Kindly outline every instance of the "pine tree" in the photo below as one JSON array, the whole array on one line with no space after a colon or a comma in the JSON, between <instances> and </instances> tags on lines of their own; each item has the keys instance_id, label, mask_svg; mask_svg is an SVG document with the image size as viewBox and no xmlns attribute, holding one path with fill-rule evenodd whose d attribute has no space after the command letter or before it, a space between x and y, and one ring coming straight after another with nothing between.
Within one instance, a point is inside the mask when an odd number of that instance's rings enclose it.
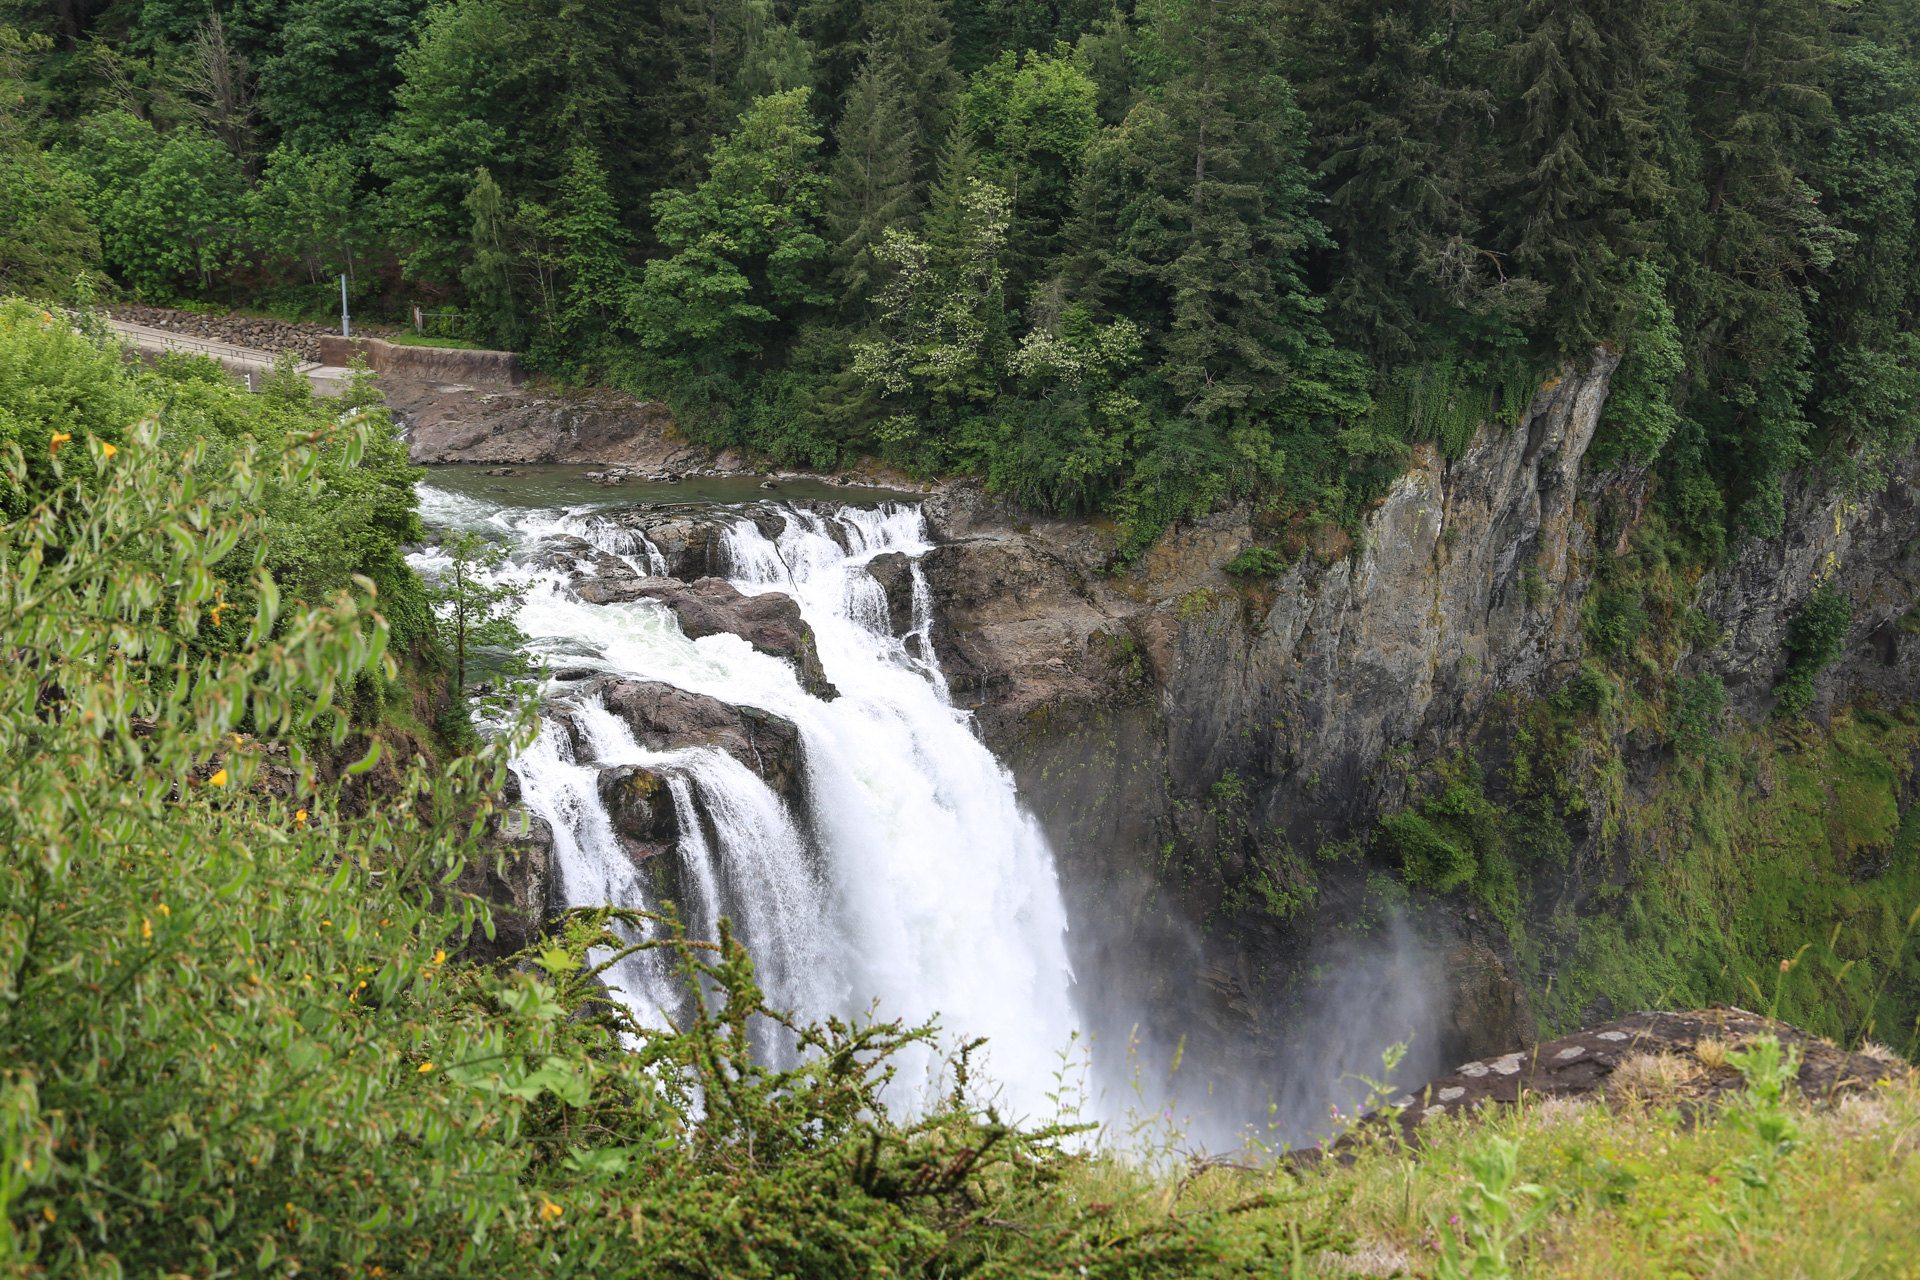
<instances>
[{"instance_id":1,"label":"pine tree","mask_svg":"<svg viewBox=\"0 0 1920 1280\"><path fill-rule=\"evenodd\" d=\"M1313 125L1307 159L1327 200L1320 213L1334 240L1324 259L1329 325L1341 338L1390 362L1419 358L1435 344L1430 329L1462 308L1524 305L1521 295L1528 285L1499 268L1482 210L1500 160L1490 126L1494 96L1486 82L1485 51L1489 42L1479 0L1310 0L1291 14L1288 70Z\"/></svg>"},{"instance_id":2,"label":"pine tree","mask_svg":"<svg viewBox=\"0 0 1920 1280\"><path fill-rule=\"evenodd\" d=\"M481 166L464 205L472 217L472 240L470 260L461 272L461 279L467 290L471 305L491 339L511 348L519 345L524 338L514 284L515 260L509 244L509 215L504 194L488 169Z\"/></svg>"},{"instance_id":3,"label":"pine tree","mask_svg":"<svg viewBox=\"0 0 1920 1280\"><path fill-rule=\"evenodd\" d=\"M700 178L702 164L719 136L729 130L740 107L736 94L749 46L752 25L751 0L671 0L661 6L661 42L671 81L660 91L667 132L664 149L669 158L668 183L689 188Z\"/></svg>"},{"instance_id":4,"label":"pine tree","mask_svg":"<svg viewBox=\"0 0 1920 1280\"><path fill-rule=\"evenodd\" d=\"M565 245L563 265L566 280L558 323L559 336L574 352L601 339L631 277L625 252L627 238L607 185L605 172L596 154L588 147L573 148L569 169L562 186L558 228Z\"/></svg>"},{"instance_id":5,"label":"pine tree","mask_svg":"<svg viewBox=\"0 0 1920 1280\"><path fill-rule=\"evenodd\" d=\"M931 166L933 142L946 136L963 82L950 63L951 28L946 15L945 0L870 0L865 15L871 54L890 60L901 69L903 91L916 123L915 149L919 175L925 178Z\"/></svg>"},{"instance_id":6,"label":"pine tree","mask_svg":"<svg viewBox=\"0 0 1920 1280\"><path fill-rule=\"evenodd\" d=\"M747 26L744 51L735 81L735 102L742 111L757 98L802 87L813 88L816 79L815 54L812 44L800 35L794 25L778 21L772 0L746 0Z\"/></svg>"},{"instance_id":7,"label":"pine tree","mask_svg":"<svg viewBox=\"0 0 1920 1280\"><path fill-rule=\"evenodd\" d=\"M1502 34L1519 124L1512 145L1513 184L1498 200L1514 267L1551 287L1551 322L1555 341L1563 352L1580 354L1598 341L1618 337L1634 298L1634 263L1656 252L1655 221L1674 199L1661 153L1662 113L1677 71L1665 53L1675 42L1688 7L1670 0L1524 0L1509 6Z\"/></svg>"},{"instance_id":8,"label":"pine tree","mask_svg":"<svg viewBox=\"0 0 1920 1280\"><path fill-rule=\"evenodd\" d=\"M1278 0L1182 0L1160 10L1155 33L1179 70L1161 91L1157 122L1143 121L1141 169L1156 242L1139 245L1166 301L1163 374L1185 413L1204 422L1257 408L1285 382L1290 363L1319 331L1314 306L1299 278L1296 256L1324 239L1325 231L1307 212L1311 197L1301 155L1306 125L1278 68L1276 37L1281 15Z\"/></svg>"},{"instance_id":9,"label":"pine tree","mask_svg":"<svg viewBox=\"0 0 1920 1280\"><path fill-rule=\"evenodd\" d=\"M1736 526L1761 537L1777 533L1784 514L1783 476L1807 458L1805 402L1811 388L1812 337L1805 292L1811 269L1830 259L1835 238L1810 181L1818 169L1820 129L1831 119L1831 104L1822 82L1831 33L1829 9L1797 0L1700 0L1689 99L1700 158L1698 245L1680 279L1688 325L1702 335L1695 371L1701 414L1710 421L1709 448L1727 482Z\"/></svg>"},{"instance_id":10,"label":"pine tree","mask_svg":"<svg viewBox=\"0 0 1920 1280\"><path fill-rule=\"evenodd\" d=\"M854 84L836 134L837 153L832 164L826 202L826 224L833 242L834 278L843 290L843 303L858 303L870 297L878 277L879 265L873 254L887 229L905 226L918 210L914 170L915 120L903 94L900 68L884 56L871 59Z\"/></svg>"}]
</instances>

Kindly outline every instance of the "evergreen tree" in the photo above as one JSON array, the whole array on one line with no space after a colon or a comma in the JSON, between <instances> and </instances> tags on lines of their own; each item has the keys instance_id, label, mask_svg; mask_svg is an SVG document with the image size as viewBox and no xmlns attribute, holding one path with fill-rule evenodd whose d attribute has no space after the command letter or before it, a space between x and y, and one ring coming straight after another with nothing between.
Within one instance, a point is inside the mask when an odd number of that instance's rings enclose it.
<instances>
[{"instance_id":1,"label":"evergreen tree","mask_svg":"<svg viewBox=\"0 0 1920 1280\"><path fill-rule=\"evenodd\" d=\"M801 87L812 88L816 79L815 56L811 43L801 36L793 24L778 22L772 0L748 0L745 50L735 82L735 101L741 110L757 98Z\"/></svg>"},{"instance_id":2,"label":"evergreen tree","mask_svg":"<svg viewBox=\"0 0 1920 1280\"><path fill-rule=\"evenodd\" d=\"M626 253L626 235L608 188L605 173L597 155L588 147L576 147L571 154L569 170L562 188L556 227L565 245L562 262L565 280L555 337L574 355L601 344L630 279Z\"/></svg>"},{"instance_id":3,"label":"evergreen tree","mask_svg":"<svg viewBox=\"0 0 1920 1280\"><path fill-rule=\"evenodd\" d=\"M728 131L740 107L735 97L749 47L752 23L751 0L678 0L661 5L662 40L671 77L662 94L668 132L664 149L670 160L668 180L671 185L687 187L699 178L700 168L718 136Z\"/></svg>"},{"instance_id":4,"label":"evergreen tree","mask_svg":"<svg viewBox=\"0 0 1920 1280\"><path fill-rule=\"evenodd\" d=\"M1835 236L1809 180L1818 172L1818 133L1832 113L1822 80L1831 29L1825 7L1800 0L1697 0L1699 8L1689 100L1700 159L1699 211L1681 282L1686 325L1701 335L1693 370L1698 387L1693 410L1708 426L1708 449L1726 483L1737 527L1764 537L1778 531L1784 513L1783 476L1809 456L1805 442L1812 342L1804 291L1810 269L1832 260Z\"/></svg>"},{"instance_id":5,"label":"evergreen tree","mask_svg":"<svg viewBox=\"0 0 1920 1280\"><path fill-rule=\"evenodd\" d=\"M1495 98L1485 75L1493 41L1478 3L1467 0L1310 0L1291 15L1288 65L1303 108L1313 119L1308 160L1327 199L1320 213L1334 240L1322 262L1330 327L1343 339L1388 361L1405 361L1429 353L1436 343L1429 329L1466 309L1495 309L1523 315L1539 288L1502 266L1492 250L1485 200L1499 167L1498 145L1490 126Z\"/></svg>"},{"instance_id":6,"label":"evergreen tree","mask_svg":"<svg viewBox=\"0 0 1920 1280\"><path fill-rule=\"evenodd\" d=\"M833 245L834 277L845 303L860 303L870 296L879 279L879 265L873 253L887 230L905 226L918 210L913 148L917 131L911 109L905 99L899 69L891 60L877 56L864 68L854 84L836 134L836 147L825 204L826 223Z\"/></svg>"},{"instance_id":7,"label":"evergreen tree","mask_svg":"<svg viewBox=\"0 0 1920 1280\"><path fill-rule=\"evenodd\" d=\"M1283 385L1290 365L1319 334L1316 307L1300 281L1296 255L1324 241L1325 231L1307 212L1311 194L1300 154L1306 126L1278 69L1279 0L1179 0L1160 10L1155 34L1175 70L1156 101L1141 104L1089 162L1077 237L1101 292L1153 303L1162 314L1135 317L1146 329L1161 331L1162 374L1184 413L1204 422L1257 409Z\"/></svg>"},{"instance_id":8,"label":"evergreen tree","mask_svg":"<svg viewBox=\"0 0 1920 1280\"><path fill-rule=\"evenodd\" d=\"M916 126L914 144L919 173L923 178L930 172L934 140L945 138L963 82L950 63L951 28L946 15L945 0L868 0L866 22L872 56L891 60L900 70L904 95L913 113Z\"/></svg>"},{"instance_id":9,"label":"evergreen tree","mask_svg":"<svg viewBox=\"0 0 1920 1280\"><path fill-rule=\"evenodd\" d=\"M461 279L468 292L471 308L477 315L486 333L495 341L510 348L517 348L524 338L515 282L515 257L510 246L509 215L505 196L486 167L479 169L465 205L472 218L471 254L468 263L462 268Z\"/></svg>"},{"instance_id":10,"label":"evergreen tree","mask_svg":"<svg viewBox=\"0 0 1920 1280\"><path fill-rule=\"evenodd\" d=\"M1662 112L1675 71L1666 54L1682 29L1688 5L1670 0L1523 0L1508 7L1502 36L1520 124L1512 143L1513 184L1497 202L1514 268L1551 285L1550 322L1557 347L1571 355L1618 335L1635 290L1632 262L1656 253L1656 219L1674 198L1661 154Z\"/></svg>"}]
</instances>

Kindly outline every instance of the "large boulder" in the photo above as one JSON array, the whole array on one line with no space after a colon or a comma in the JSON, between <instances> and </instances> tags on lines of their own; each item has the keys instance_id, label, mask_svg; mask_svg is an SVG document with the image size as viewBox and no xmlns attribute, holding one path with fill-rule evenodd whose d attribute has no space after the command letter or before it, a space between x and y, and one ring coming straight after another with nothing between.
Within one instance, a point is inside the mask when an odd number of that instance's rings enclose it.
<instances>
[{"instance_id":1,"label":"large boulder","mask_svg":"<svg viewBox=\"0 0 1920 1280\"><path fill-rule=\"evenodd\" d=\"M664 604L678 616L684 633L691 639L728 633L746 640L757 651L788 660L793 664L805 689L816 696L832 700L839 693L826 678L814 636L793 598L778 592L747 596L722 579L706 577L690 584L672 578L624 576L597 577L575 587L578 596L592 603L605 604L650 599Z\"/></svg>"},{"instance_id":2,"label":"large boulder","mask_svg":"<svg viewBox=\"0 0 1920 1280\"><path fill-rule=\"evenodd\" d=\"M635 764L604 768L598 779L598 792L623 850L636 865L643 867L648 860L670 851L679 834L676 809L666 781L650 769Z\"/></svg>"},{"instance_id":3,"label":"large boulder","mask_svg":"<svg viewBox=\"0 0 1920 1280\"><path fill-rule=\"evenodd\" d=\"M467 962L494 963L536 943L552 908L555 876L553 832L547 822L523 808L514 807L498 812L490 819L484 840L450 887L453 894L474 896L488 903L495 932L491 938L477 926L469 935L457 958Z\"/></svg>"},{"instance_id":4,"label":"large boulder","mask_svg":"<svg viewBox=\"0 0 1920 1280\"><path fill-rule=\"evenodd\" d=\"M736 706L660 682L613 678L600 687L601 703L629 726L637 742L651 751L703 747L723 750L762 778L770 788L792 802L799 802L805 789L799 730L791 721L756 708Z\"/></svg>"},{"instance_id":5,"label":"large boulder","mask_svg":"<svg viewBox=\"0 0 1920 1280\"><path fill-rule=\"evenodd\" d=\"M866 572L881 588L885 596L890 630L895 637L905 637L911 632L913 625L913 588L911 560L901 552L887 552L876 556L867 563Z\"/></svg>"}]
</instances>

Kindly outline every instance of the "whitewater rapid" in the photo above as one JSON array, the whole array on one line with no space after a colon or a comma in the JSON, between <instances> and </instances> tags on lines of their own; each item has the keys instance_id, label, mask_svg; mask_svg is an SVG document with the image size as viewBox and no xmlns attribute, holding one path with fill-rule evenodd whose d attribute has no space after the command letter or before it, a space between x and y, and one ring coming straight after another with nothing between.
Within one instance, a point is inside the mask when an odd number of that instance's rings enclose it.
<instances>
[{"instance_id":1,"label":"whitewater rapid","mask_svg":"<svg viewBox=\"0 0 1920 1280\"><path fill-rule=\"evenodd\" d=\"M771 1002L802 1015L939 1021L947 1045L986 1036L988 1047L974 1062L1016 1114L1042 1113L1075 1030L1065 916L1051 853L1036 823L1020 806L1011 777L973 733L967 713L954 709L930 642L931 608L918 560L931 546L918 506L844 507L829 515L783 505L786 529L774 540L742 516L724 535L728 577L742 593L781 591L797 600L839 698L826 702L804 691L792 666L726 634L688 641L672 611L655 602L586 604L530 554L545 537L575 535L647 572L662 573L665 563L644 537L579 511L503 507L422 483L421 512L428 525L482 530L510 546L514 558L499 571L528 590L517 624L550 663L665 683L782 717L799 727L806 799L796 814L752 772L719 750L647 751L621 720L588 698L568 710L573 734L548 719L538 741L517 760L526 806L553 826L561 891L568 906L660 907L646 878L622 850L596 790L602 768L640 764L667 780L679 821L677 906L696 934L728 915L753 954ZM685 996L646 958L613 975L638 1019L658 1026ZM888 551L909 557L913 584L912 634L891 635L885 594L865 566ZM934 1087L938 1058L909 1062L903 1089ZM414 560L430 576L446 563L430 550ZM547 697L565 701L568 685L552 684Z\"/></svg>"}]
</instances>

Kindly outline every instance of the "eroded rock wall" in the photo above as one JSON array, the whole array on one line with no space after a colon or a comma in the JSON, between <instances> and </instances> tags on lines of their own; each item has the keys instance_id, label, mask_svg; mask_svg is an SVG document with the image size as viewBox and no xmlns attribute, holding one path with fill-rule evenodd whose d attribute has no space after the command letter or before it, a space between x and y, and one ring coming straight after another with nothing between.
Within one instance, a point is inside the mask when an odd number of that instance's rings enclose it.
<instances>
[{"instance_id":1,"label":"eroded rock wall","mask_svg":"<svg viewBox=\"0 0 1920 1280\"><path fill-rule=\"evenodd\" d=\"M1378 864L1356 846L1436 760L1502 749L1487 726L1498 706L1551 693L1580 670L1582 610L1597 559L1625 547L1623 528L1596 540L1597 511L1644 511L1647 478L1634 469L1582 474L1618 357L1597 350L1585 370L1567 369L1541 391L1518 428L1485 427L1458 461L1424 449L1351 540L1335 529L1307 531L1308 548L1279 579L1236 583L1221 568L1247 546L1275 541L1249 509L1230 510L1171 533L1127 573L1108 573L1115 538L1097 522L1032 520L964 487L928 501L939 547L925 565L940 622L935 640L953 684L1053 837L1068 897L1084 1003L1124 1033L1128 1017L1179 1035L1225 1079L1257 1061L1265 1071L1324 1072L1337 1028L1363 1022L1419 1024L1415 1068L1510 1051L1536 1038L1535 1022L1504 931L1465 896L1401 895L1405 905L1382 911ZM1802 486L1782 538L1742 545L1696 601L1725 631L1719 646L1687 662L1725 676L1735 711L1752 718L1770 711L1789 621L1822 576L1833 575L1856 604L1847 654L1820 683L1822 703L1869 689L1897 701L1920 693L1919 640L1897 622L1914 607L1918 461L1882 494L1841 498ZM1595 842L1604 814L1571 817L1575 841Z\"/></svg>"}]
</instances>

